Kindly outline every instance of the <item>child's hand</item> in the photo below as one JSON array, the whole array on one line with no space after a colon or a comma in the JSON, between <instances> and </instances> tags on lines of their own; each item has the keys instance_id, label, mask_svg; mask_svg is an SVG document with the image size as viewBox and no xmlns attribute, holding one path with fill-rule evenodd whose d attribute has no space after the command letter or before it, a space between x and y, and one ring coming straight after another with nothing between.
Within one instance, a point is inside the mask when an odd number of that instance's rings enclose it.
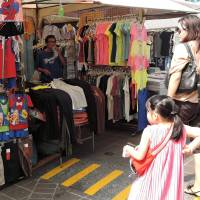
<instances>
[{"instance_id":1,"label":"child's hand","mask_svg":"<svg viewBox=\"0 0 200 200\"><path fill-rule=\"evenodd\" d=\"M123 148L122 158L123 157L130 157L131 155L131 151L132 151L135 149L129 145L125 145Z\"/></svg>"},{"instance_id":2,"label":"child's hand","mask_svg":"<svg viewBox=\"0 0 200 200\"><path fill-rule=\"evenodd\" d=\"M192 155L193 152L190 146L189 145L185 145L183 150L182 153L188 155Z\"/></svg>"}]
</instances>

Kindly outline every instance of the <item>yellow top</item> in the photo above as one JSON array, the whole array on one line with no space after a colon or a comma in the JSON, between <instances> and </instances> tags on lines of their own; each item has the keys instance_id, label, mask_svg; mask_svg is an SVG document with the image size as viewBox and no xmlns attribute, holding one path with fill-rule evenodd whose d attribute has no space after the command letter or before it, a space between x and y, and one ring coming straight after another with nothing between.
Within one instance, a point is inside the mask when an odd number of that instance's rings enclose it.
<instances>
[{"instance_id":1,"label":"yellow top","mask_svg":"<svg viewBox=\"0 0 200 200\"><path fill-rule=\"evenodd\" d=\"M112 24L109 26L108 27L105 32L104 34L108 36L109 40L109 65L114 66L118 64L114 62L111 62L111 56L112 50L113 40L113 36L111 32L109 31L110 27Z\"/></svg>"},{"instance_id":2,"label":"yellow top","mask_svg":"<svg viewBox=\"0 0 200 200\"><path fill-rule=\"evenodd\" d=\"M125 64L125 62L123 60L123 38L122 27L123 23L122 22L118 22L116 25L116 27L114 31L116 33L117 37L116 36L117 48L116 59L116 63L121 66L124 66Z\"/></svg>"}]
</instances>

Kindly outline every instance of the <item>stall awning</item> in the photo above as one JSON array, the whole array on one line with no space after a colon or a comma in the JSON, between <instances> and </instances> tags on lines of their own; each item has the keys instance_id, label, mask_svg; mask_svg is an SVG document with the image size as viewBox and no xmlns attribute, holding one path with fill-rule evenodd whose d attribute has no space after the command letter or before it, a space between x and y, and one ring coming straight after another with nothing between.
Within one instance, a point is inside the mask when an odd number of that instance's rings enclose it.
<instances>
[{"instance_id":1,"label":"stall awning","mask_svg":"<svg viewBox=\"0 0 200 200\"><path fill-rule=\"evenodd\" d=\"M109 1L111 0L98 0L94 2L99 2L102 4L120 6L133 7L138 8L155 9L170 11L174 11L191 12L196 12L194 9L190 8L172 0L163 0L165 1L159 0L115 0Z\"/></svg>"},{"instance_id":2,"label":"stall awning","mask_svg":"<svg viewBox=\"0 0 200 200\"><path fill-rule=\"evenodd\" d=\"M177 12L196 12L195 10L172 0L163 0L165 1L159 0L22 0L23 6L23 7L28 8L44 8L52 6L57 6L61 3L65 5L66 4L82 3L87 4L91 4L91 8L92 6L93 8L95 3L97 5L100 4L103 6L107 5L112 6L117 6L128 7L149 9L156 10L168 11Z\"/></svg>"}]
</instances>

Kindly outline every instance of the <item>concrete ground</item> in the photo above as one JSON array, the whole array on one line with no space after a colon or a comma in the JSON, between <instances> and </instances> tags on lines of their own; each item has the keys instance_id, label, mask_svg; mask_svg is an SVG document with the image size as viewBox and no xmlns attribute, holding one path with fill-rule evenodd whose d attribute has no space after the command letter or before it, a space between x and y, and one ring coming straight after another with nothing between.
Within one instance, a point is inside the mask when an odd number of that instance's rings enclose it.
<instances>
[{"instance_id":1,"label":"concrete ground","mask_svg":"<svg viewBox=\"0 0 200 200\"><path fill-rule=\"evenodd\" d=\"M135 177L136 176L129 177L130 171L128 162L129 161L121 157L122 151L122 147L128 142L138 144L141 135L133 136L129 133L122 131L107 131L104 135L96 136L95 139L95 153L92 153L91 143L88 141L81 145L74 146L73 155L71 158L67 159L61 168L54 168L60 165L58 161L53 162L35 171L32 177L25 180L22 180L17 183L5 188L0 191L0 200L85 200L126 200L130 186ZM185 185L193 181L194 175L193 158L190 157L185 160ZM185 200L198 200L193 196L189 195L185 195Z\"/></svg>"}]
</instances>

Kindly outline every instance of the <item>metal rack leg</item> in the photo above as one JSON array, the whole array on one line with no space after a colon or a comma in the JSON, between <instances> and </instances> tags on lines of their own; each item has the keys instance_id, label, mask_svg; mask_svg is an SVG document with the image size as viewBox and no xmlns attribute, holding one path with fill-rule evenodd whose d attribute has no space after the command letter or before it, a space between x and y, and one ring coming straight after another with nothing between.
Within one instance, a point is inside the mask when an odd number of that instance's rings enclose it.
<instances>
[{"instance_id":1,"label":"metal rack leg","mask_svg":"<svg viewBox=\"0 0 200 200\"><path fill-rule=\"evenodd\" d=\"M92 144L93 152L94 154L95 144L94 135L94 131L92 131Z\"/></svg>"}]
</instances>

